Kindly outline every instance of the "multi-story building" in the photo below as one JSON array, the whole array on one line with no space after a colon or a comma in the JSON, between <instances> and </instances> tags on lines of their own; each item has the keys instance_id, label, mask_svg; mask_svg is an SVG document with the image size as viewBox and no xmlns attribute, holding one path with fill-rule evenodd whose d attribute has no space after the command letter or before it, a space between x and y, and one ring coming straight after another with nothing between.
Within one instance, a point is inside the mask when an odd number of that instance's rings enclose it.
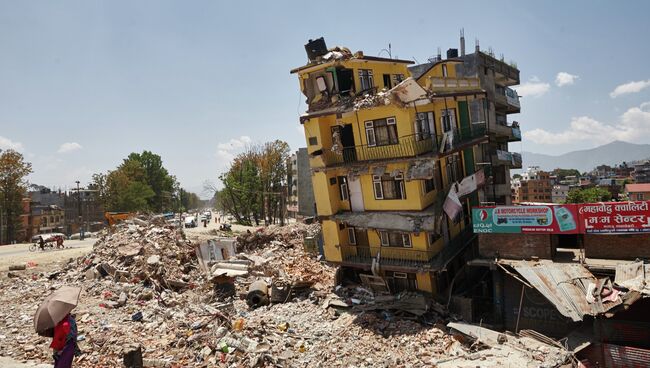
<instances>
[{"instance_id":1,"label":"multi-story building","mask_svg":"<svg viewBox=\"0 0 650 368\"><path fill-rule=\"evenodd\" d=\"M56 205L31 205L31 217L29 233L31 236L39 234L57 232L63 232L65 223L65 211Z\"/></svg>"},{"instance_id":2,"label":"multi-story building","mask_svg":"<svg viewBox=\"0 0 650 368\"><path fill-rule=\"evenodd\" d=\"M650 160L634 165L634 170L632 175L636 183L650 183Z\"/></svg>"},{"instance_id":3,"label":"multi-story building","mask_svg":"<svg viewBox=\"0 0 650 368\"><path fill-rule=\"evenodd\" d=\"M478 51L474 56L450 50L447 60L440 59L408 69L412 61L367 56L360 52L353 53L345 48L326 49L323 39L306 44L309 63L290 72L298 75L301 89L307 100L308 110L300 119L308 146L317 213L322 222L324 254L327 261L341 266L345 275L365 279L380 276L391 291L418 290L433 294L446 288L458 269L465 264L462 255L472 241L470 207L500 196L497 185L509 186L509 169L514 160L501 164L508 141L518 139L518 128L496 123L496 98L495 86L517 82L519 71ZM486 195L483 190L487 162L493 179L503 166L506 179L501 182L488 180L493 194ZM503 128L496 132L496 124Z\"/></svg>"},{"instance_id":4,"label":"multi-story building","mask_svg":"<svg viewBox=\"0 0 650 368\"><path fill-rule=\"evenodd\" d=\"M553 183L548 172L540 170L539 167L529 167L519 180L517 185L513 186L513 202L517 203L532 202L552 203L552 193Z\"/></svg>"},{"instance_id":5,"label":"multi-story building","mask_svg":"<svg viewBox=\"0 0 650 368\"><path fill-rule=\"evenodd\" d=\"M299 148L290 158L288 181L289 192L287 209L292 217L311 217L316 215L314 195L309 164L309 156L306 148Z\"/></svg>"},{"instance_id":6,"label":"multi-story building","mask_svg":"<svg viewBox=\"0 0 650 368\"><path fill-rule=\"evenodd\" d=\"M563 184L554 184L553 186L552 184L551 201L552 203L556 203L560 204L565 203L566 199L567 199L570 188L569 185Z\"/></svg>"}]
</instances>

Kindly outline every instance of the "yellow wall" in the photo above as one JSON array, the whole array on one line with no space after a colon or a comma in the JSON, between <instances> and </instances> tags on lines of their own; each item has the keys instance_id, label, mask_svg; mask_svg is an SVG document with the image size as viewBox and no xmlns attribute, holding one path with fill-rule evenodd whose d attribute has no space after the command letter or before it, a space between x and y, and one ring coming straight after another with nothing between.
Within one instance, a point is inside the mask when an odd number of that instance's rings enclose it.
<instances>
[{"instance_id":1,"label":"yellow wall","mask_svg":"<svg viewBox=\"0 0 650 368\"><path fill-rule=\"evenodd\" d=\"M325 259L329 261L336 262L341 262L342 260L340 248L337 246L341 244L342 234L343 231L339 230L338 224L334 221L328 220L324 220L322 223L322 231L324 244L323 244Z\"/></svg>"},{"instance_id":2,"label":"yellow wall","mask_svg":"<svg viewBox=\"0 0 650 368\"><path fill-rule=\"evenodd\" d=\"M418 290L429 293L434 294L436 293L435 287L435 283L432 282L433 274L428 272L424 272L420 273L416 273L416 277Z\"/></svg>"},{"instance_id":3,"label":"yellow wall","mask_svg":"<svg viewBox=\"0 0 650 368\"><path fill-rule=\"evenodd\" d=\"M341 211L350 211L350 204L349 200L341 201L340 196L338 179L336 184L330 184L330 179L345 175L345 170L335 170L337 171L319 172L312 173L312 183L314 191L318 215L325 216L333 215Z\"/></svg>"}]
</instances>

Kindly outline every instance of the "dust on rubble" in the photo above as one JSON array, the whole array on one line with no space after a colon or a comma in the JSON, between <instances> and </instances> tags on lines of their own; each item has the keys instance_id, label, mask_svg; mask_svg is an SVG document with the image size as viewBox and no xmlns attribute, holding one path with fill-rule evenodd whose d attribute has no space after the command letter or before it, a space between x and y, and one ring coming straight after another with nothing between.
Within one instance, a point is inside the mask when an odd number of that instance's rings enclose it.
<instances>
[{"instance_id":1,"label":"dust on rubble","mask_svg":"<svg viewBox=\"0 0 650 368\"><path fill-rule=\"evenodd\" d=\"M212 271L219 263L212 264L208 273L199 265L196 246L178 229L154 218L140 218L117 226L103 233L90 253L49 272L19 271L16 278L0 280L3 292L0 297L4 312L0 322L0 355L18 360L50 361L49 339L37 336L33 330L32 318L37 306L48 293L63 285L77 285L83 288L80 304L75 310L79 329L79 345L84 354L75 360L75 367L123 367L123 357L141 353L145 367L270 366L360 366L419 366L431 364L442 356L465 351L445 330L438 315L430 313L416 317L402 318L398 312L390 311L390 298L375 299L372 292L361 287L335 287L335 269L303 250L303 237L319 232L319 225L292 224L284 227L272 226L242 233L238 238L238 255L225 263L244 265L245 271L234 277L234 290L230 293L220 293L219 284L224 277L215 277ZM249 308L245 299L249 286L260 279L276 290L278 284L290 285L281 300L271 298L273 303L253 309ZM394 297L411 306L422 299L418 296Z\"/></svg>"}]
</instances>

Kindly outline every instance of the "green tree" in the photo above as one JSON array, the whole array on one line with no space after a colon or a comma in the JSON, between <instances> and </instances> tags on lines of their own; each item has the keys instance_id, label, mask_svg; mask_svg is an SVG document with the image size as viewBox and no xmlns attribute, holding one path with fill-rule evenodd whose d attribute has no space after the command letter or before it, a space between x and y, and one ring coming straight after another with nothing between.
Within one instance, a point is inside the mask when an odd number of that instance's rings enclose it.
<instances>
[{"instance_id":1,"label":"green tree","mask_svg":"<svg viewBox=\"0 0 650 368\"><path fill-rule=\"evenodd\" d=\"M606 201L610 201L612 197L610 192L605 189L597 187L585 189L574 189L569 192L565 203L590 203Z\"/></svg>"},{"instance_id":2,"label":"green tree","mask_svg":"<svg viewBox=\"0 0 650 368\"><path fill-rule=\"evenodd\" d=\"M174 186L176 179L170 175L166 168L164 168L162 160L160 156L149 151L144 151L140 154L136 153L131 153L124 161L122 165L126 167L136 162L140 164L139 166L142 170L142 177L137 177L129 176L133 179L147 184L154 191L154 196L148 199L149 208L157 212L162 212L172 209L173 205L171 195L174 191Z\"/></svg>"},{"instance_id":3,"label":"green tree","mask_svg":"<svg viewBox=\"0 0 650 368\"><path fill-rule=\"evenodd\" d=\"M26 194L27 186L26 176L33 172L31 163L25 161L22 154L14 150L6 150L0 154L0 229L2 232L0 235L0 244L17 240L17 236L21 229L20 215L22 214L22 200Z\"/></svg>"}]
</instances>

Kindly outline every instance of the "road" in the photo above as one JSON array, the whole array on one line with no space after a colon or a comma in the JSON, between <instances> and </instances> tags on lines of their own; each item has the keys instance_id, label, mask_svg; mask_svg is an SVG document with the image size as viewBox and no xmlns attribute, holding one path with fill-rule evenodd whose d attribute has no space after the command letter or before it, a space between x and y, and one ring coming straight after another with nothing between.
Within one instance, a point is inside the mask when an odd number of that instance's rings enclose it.
<instances>
[{"instance_id":1,"label":"road","mask_svg":"<svg viewBox=\"0 0 650 368\"><path fill-rule=\"evenodd\" d=\"M7 368L50 368L53 366L50 364L41 364L33 362L24 362L18 361L8 357L0 357L0 367Z\"/></svg>"},{"instance_id":2,"label":"road","mask_svg":"<svg viewBox=\"0 0 650 368\"><path fill-rule=\"evenodd\" d=\"M28 262L33 262L37 264L42 265L65 260L81 256L86 254L92 250L92 247L97 240L95 237L83 240L66 240L64 244L67 247L63 249L49 249L45 251L38 250L34 252L29 251L29 247L31 243L16 244L10 245L0 246L0 271L7 271L10 265L19 264L24 264Z\"/></svg>"}]
</instances>

